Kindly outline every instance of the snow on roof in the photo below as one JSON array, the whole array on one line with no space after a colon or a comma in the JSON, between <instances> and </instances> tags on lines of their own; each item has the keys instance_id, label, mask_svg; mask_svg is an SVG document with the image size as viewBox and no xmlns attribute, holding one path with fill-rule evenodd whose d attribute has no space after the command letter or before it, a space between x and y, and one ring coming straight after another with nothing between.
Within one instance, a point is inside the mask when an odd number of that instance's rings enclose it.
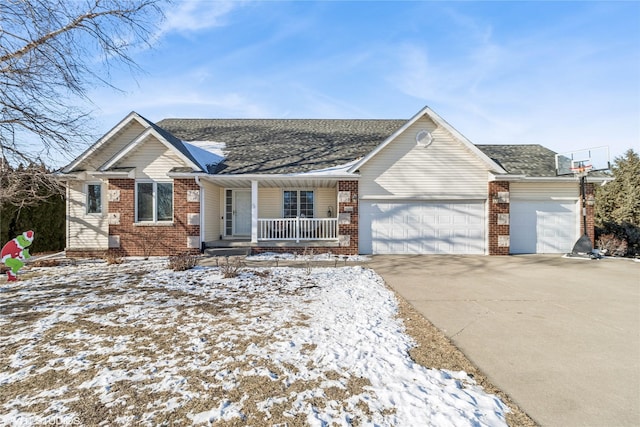
<instances>
[{"instance_id":1,"label":"snow on roof","mask_svg":"<svg viewBox=\"0 0 640 427\"><path fill-rule=\"evenodd\" d=\"M327 176L328 175L342 175L349 174L349 169L356 163L361 159L356 159L356 160L343 164L321 169L313 170L308 172L304 172L296 175L306 176L319 175Z\"/></svg>"},{"instance_id":2,"label":"snow on roof","mask_svg":"<svg viewBox=\"0 0 640 427\"><path fill-rule=\"evenodd\" d=\"M204 170L208 170L210 166L215 166L225 159L225 155L224 151L225 147L225 142L205 141L182 141L182 142L189 152Z\"/></svg>"}]
</instances>

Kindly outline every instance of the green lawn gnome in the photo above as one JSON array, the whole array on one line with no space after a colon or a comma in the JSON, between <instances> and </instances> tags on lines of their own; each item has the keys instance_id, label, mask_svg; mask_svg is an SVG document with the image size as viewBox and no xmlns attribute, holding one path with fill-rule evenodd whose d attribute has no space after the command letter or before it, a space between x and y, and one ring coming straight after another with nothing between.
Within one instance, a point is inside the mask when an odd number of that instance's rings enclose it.
<instances>
[{"instance_id":1,"label":"green lawn gnome","mask_svg":"<svg viewBox=\"0 0 640 427\"><path fill-rule=\"evenodd\" d=\"M30 230L18 236L4 245L0 253L1 261L10 269L7 271L8 281L17 281L17 273L24 265L23 261L31 257L27 248L32 244L34 236L34 232Z\"/></svg>"}]
</instances>

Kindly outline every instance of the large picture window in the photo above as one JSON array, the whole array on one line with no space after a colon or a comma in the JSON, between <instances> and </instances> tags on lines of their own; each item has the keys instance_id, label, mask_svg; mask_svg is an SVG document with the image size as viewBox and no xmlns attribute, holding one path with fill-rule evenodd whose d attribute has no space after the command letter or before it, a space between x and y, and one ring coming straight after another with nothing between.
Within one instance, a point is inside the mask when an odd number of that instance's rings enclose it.
<instances>
[{"instance_id":1,"label":"large picture window","mask_svg":"<svg viewBox=\"0 0 640 427\"><path fill-rule=\"evenodd\" d=\"M314 218L314 194L313 190L285 190L283 196L283 213L285 218L296 218L294 217L310 218Z\"/></svg>"},{"instance_id":2,"label":"large picture window","mask_svg":"<svg viewBox=\"0 0 640 427\"><path fill-rule=\"evenodd\" d=\"M173 183L169 182L138 182L136 185L136 222L150 222L173 221Z\"/></svg>"},{"instance_id":3,"label":"large picture window","mask_svg":"<svg viewBox=\"0 0 640 427\"><path fill-rule=\"evenodd\" d=\"M87 183L86 200L86 206L88 214L102 214L102 209L101 184L97 183Z\"/></svg>"}]
</instances>

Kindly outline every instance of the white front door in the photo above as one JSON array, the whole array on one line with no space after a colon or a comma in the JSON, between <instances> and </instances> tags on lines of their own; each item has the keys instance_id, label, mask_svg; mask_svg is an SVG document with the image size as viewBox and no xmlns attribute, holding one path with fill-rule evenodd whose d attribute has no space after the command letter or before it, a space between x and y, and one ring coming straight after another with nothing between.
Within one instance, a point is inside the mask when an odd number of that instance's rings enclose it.
<instances>
[{"instance_id":1,"label":"white front door","mask_svg":"<svg viewBox=\"0 0 640 427\"><path fill-rule=\"evenodd\" d=\"M239 190L234 190L233 209L233 235L238 236L247 236L251 235L251 191Z\"/></svg>"}]
</instances>

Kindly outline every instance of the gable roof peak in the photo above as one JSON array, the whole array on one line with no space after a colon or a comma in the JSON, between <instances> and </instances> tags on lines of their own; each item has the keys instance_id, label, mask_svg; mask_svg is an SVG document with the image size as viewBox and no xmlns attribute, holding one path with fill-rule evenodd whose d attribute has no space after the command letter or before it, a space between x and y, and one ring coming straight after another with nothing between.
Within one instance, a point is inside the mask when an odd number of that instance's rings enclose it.
<instances>
[{"instance_id":1,"label":"gable roof peak","mask_svg":"<svg viewBox=\"0 0 640 427\"><path fill-rule=\"evenodd\" d=\"M426 116L438 126L443 128L483 162L484 162L491 171L499 173L506 173L506 171L497 163L480 150L469 140L430 108L429 106L425 106L400 128L352 167L348 172L355 172L381 151L421 118Z\"/></svg>"},{"instance_id":2,"label":"gable roof peak","mask_svg":"<svg viewBox=\"0 0 640 427\"><path fill-rule=\"evenodd\" d=\"M68 173L78 168L79 165L106 144L109 140L133 121L135 121L145 128L149 128L152 124L150 121L134 111L131 111L112 128L101 137L93 144L66 166L61 169L61 173Z\"/></svg>"}]
</instances>

